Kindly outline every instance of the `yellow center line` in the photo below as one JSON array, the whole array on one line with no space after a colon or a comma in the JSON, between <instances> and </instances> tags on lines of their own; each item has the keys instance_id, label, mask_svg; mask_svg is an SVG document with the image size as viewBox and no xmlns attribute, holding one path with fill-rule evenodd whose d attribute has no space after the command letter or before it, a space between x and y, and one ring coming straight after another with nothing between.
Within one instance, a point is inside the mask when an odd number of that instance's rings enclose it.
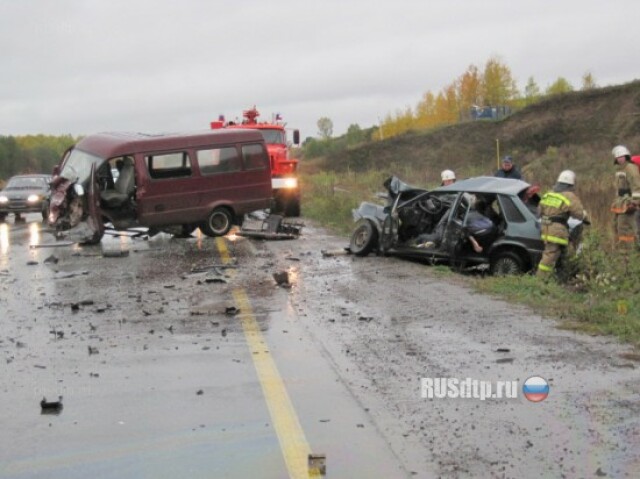
<instances>
[{"instance_id":1,"label":"yellow center line","mask_svg":"<svg viewBox=\"0 0 640 479\"><path fill-rule=\"evenodd\" d=\"M309 470L308 457L311 451L288 393L253 312L249 299L245 290L240 287L234 287L233 294L235 305L240 311L239 317L241 321L246 340L252 356L254 365L276 432L289 474L292 479L315 477L320 477L318 469ZM217 237L216 244L222 263L229 264L232 259L224 239Z\"/></svg>"}]
</instances>

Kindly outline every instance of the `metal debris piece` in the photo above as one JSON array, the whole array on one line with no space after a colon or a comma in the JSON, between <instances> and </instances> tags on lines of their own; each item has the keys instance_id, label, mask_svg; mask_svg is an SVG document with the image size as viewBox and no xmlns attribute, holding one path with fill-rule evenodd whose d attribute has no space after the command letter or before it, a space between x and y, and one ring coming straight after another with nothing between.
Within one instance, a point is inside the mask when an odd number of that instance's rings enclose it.
<instances>
[{"instance_id":1,"label":"metal debris piece","mask_svg":"<svg viewBox=\"0 0 640 479\"><path fill-rule=\"evenodd\" d=\"M63 407L62 400L62 396L59 396L58 401L47 401L44 396L40 403L41 409L41 414L58 414L62 411Z\"/></svg>"},{"instance_id":2,"label":"metal debris piece","mask_svg":"<svg viewBox=\"0 0 640 479\"><path fill-rule=\"evenodd\" d=\"M65 242L47 243L40 244L30 245L30 249L50 248L55 247L62 247L73 246L75 243L68 241Z\"/></svg>"},{"instance_id":3,"label":"metal debris piece","mask_svg":"<svg viewBox=\"0 0 640 479\"><path fill-rule=\"evenodd\" d=\"M321 250L321 253L323 257L345 256L351 254L351 252L349 248L341 248L343 249L333 250Z\"/></svg>"},{"instance_id":4,"label":"metal debris piece","mask_svg":"<svg viewBox=\"0 0 640 479\"><path fill-rule=\"evenodd\" d=\"M501 358L496 360L496 363L500 364L507 363L513 363L515 359L516 358Z\"/></svg>"},{"instance_id":5,"label":"metal debris piece","mask_svg":"<svg viewBox=\"0 0 640 479\"><path fill-rule=\"evenodd\" d=\"M248 228L244 227L237 233L239 236L270 240L281 240L294 239L298 238L305 223L285 221L283 216L279 215L271 214L263 220L258 228Z\"/></svg>"},{"instance_id":6,"label":"metal debris piece","mask_svg":"<svg viewBox=\"0 0 640 479\"><path fill-rule=\"evenodd\" d=\"M51 255L44 259L43 263L46 264L57 264L59 261L59 257L58 259L55 255Z\"/></svg>"},{"instance_id":7,"label":"metal debris piece","mask_svg":"<svg viewBox=\"0 0 640 479\"><path fill-rule=\"evenodd\" d=\"M277 284L281 286L284 285L288 285L290 284L289 277L289 272L287 271L278 271L280 272L273 273L273 277Z\"/></svg>"},{"instance_id":8,"label":"metal debris piece","mask_svg":"<svg viewBox=\"0 0 640 479\"><path fill-rule=\"evenodd\" d=\"M326 454L308 454L308 467L310 476L317 475L326 476Z\"/></svg>"}]
</instances>

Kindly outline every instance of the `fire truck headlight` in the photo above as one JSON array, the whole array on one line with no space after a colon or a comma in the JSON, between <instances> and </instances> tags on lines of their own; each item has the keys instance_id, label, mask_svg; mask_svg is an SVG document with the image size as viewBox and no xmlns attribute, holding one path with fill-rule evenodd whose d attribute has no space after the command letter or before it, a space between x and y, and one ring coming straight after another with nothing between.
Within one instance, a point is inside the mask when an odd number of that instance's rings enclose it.
<instances>
[{"instance_id":1,"label":"fire truck headlight","mask_svg":"<svg viewBox=\"0 0 640 479\"><path fill-rule=\"evenodd\" d=\"M297 188L298 184L297 178L286 178L284 181L284 187L290 189Z\"/></svg>"}]
</instances>

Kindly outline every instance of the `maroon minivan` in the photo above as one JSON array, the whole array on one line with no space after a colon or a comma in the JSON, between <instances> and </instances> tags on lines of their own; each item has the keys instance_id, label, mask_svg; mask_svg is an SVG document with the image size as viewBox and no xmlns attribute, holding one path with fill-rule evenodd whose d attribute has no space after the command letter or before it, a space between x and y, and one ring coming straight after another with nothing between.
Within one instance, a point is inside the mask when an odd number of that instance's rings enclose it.
<instances>
[{"instance_id":1,"label":"maroon minivan","mask_svg":"<svg viewBox=\"0 0 640 479\"><path fill-rule=\"evenodd\" d=\"M224 236L234 224L240 224L245 213L271 207L272 195L270 163L262 135L257 130L217 130L180 134L103 133L87 136L66 152L60 164L54 168L48 223L58 231L82 229L85 243L95 243L100 241L107 223L111 223L116 230L141 226L188 235L198 227L209 236Z\"/></svg>"}]
</instances>

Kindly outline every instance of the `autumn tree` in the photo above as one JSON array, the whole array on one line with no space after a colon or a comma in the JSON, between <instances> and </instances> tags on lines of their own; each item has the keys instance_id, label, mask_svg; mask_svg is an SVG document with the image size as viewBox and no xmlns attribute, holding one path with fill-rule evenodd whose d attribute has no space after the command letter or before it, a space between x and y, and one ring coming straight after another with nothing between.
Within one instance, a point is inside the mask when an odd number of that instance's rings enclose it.
<instances>
[{"instance_id":1,"label":"autumn tree","mask_svg":"<svg viewBox=\"0 0 640 479\"><path fill-rule=\"evenodd\" d=\"M588 71L583 75L582 80L582 90L591 90L597 88L597 85L594 77L591 72Z\"/></svg>"},{"instance_id":2,"label":"autumn tree","mask_svg":"<svg viewBox=\"0 0 640 479\"><path fill-rule=\"evenodd\" d=\"M474 106L480 105L482 102L482 77L476 65L470 65L466 71L460 76L456 83L456 87L458 100L458 107L461 112L468 112Z\"/></svg>"},{"instance_id":3,"label":"autumn tree","mask_svg":"<svg viewBox=\"0 0 640 479\"><path fill-rule=\"evenodd\" d=\"M332 137L333 133L333 124L332 120L327 117L321 117L317 122L318 131L318 135L323 139L328 139Z\"/></svg>"},{"instance_id":4,"label":"autumn tree","mask_svg":"<svg viewBox=\"0 0 640 479\"><path fill-rule=\"evenodd\" d=\"M364 133L358 124L351 124L348 128L345 136L347 145L354 145L359 143L366 139Z\"/></svg>"},{"instance_id":5,"label":"autumn tree","mask_svg":"<svg viewBox=\"0 0 640 479\"><path fill-rule=\"evenodd\" d=\"M484 69L482 85L483 90L484 104L488 106L509 105L518 97L518 91L515 80L513 78L510 70L506 65L502 64L497 57L492 57L487 62Z\"/></svg>"},{"instance_id":6,"label":"autumn tree","mask_svg":"<svg viewBox=\"0 0 640 479\"><path fill-rule=\"evenodd\" d=\"M555 95L566 93L570 92L574 90L573 86L570 84L568 80L563 77L559 77L555 82L548 86L545 93L550 96Z\"/></svg>"},{"instance_id":7,"label":"autumn tree","mask_svg":"<svg viewBox=\"0 0 640 479\"><path fill-rule=\"evenodd\" d=\"M524 90L525 101L525 105L529 105L535 103L539 101L541 97L541 92L539 87L532 76L527 79L528 80Z\"/></svg>"}]
</instances>

